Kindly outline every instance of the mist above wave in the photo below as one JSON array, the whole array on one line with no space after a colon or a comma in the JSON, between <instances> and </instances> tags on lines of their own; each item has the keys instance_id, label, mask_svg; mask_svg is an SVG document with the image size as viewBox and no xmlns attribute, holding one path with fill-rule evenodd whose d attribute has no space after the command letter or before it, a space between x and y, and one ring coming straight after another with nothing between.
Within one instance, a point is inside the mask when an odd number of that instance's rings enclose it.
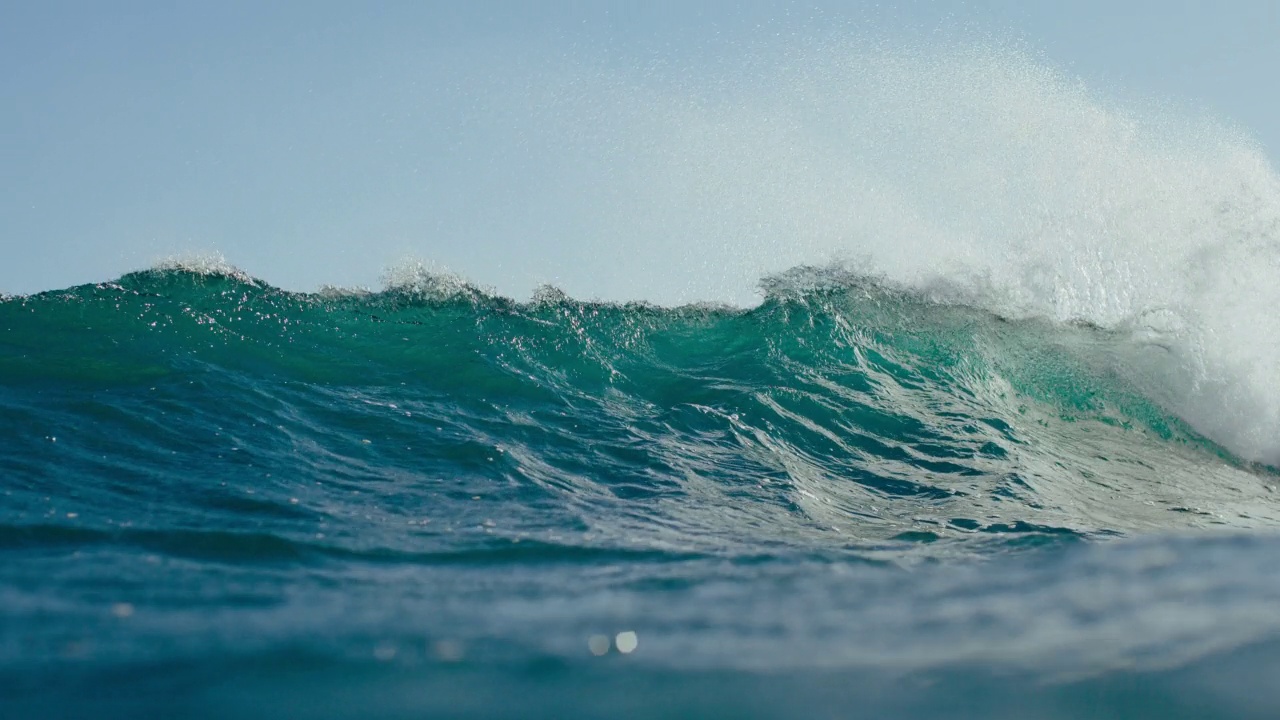
<instances>
[{"instance_id":1,"label":"mist above wave","mask_svg":"<svg viewBox=\"0 0 1280 720\"><path fill-rule=\"evenodd\" d=\"M978 306L1005 316L1083 322L1133 334L1133 352L1117 355L1113 370L1242 458L1280 462L1280 321L1271 310L1280 303L1280 179L1251 138L1224 124L1156 103L1120 102L1008 44L940 39L905 45L833 35L789 36L746 44L710 43L700 55L634 63L581 45L559 57L534 57L502 76L448 95L474 115L458 141L476 168L450 191L461 201L453 213L474 212L469 224L452 224L451 249L437 259L474 283L404 267L389 274L387 286L407 288L429 276L432 292L489 287L512 296L549 282L575 297L673 304L710 300L749 306L759 300L760 280L796 267L840 263L943 302Z\"/></svg>"},{"instance_id":2,"label":"mist above wave","mask_svg":"<svg viewBox=\"0 0 1280 720\"><path fill-rule=\"evenodd\" d=\"M1280 180L1254 141L1234 128L1157 103L1121 103L1022 51L995 43L942 42L934 46L891 47L862 40L828 39L735 50L702 65L658 62L630 74L582 59L528 85L522 134L556 157L550 178L575 197L559 201L576 223L553 256L574 258L563 270L565 288L576 294L666 302L711 299L751 303L759 279L795 266L844 262L942 301L976 305L1010 317L1034 316L1133 331L1137 349L1114 368L1193 425L1246 458L1274 462L1280 458L1280 321L1272 311L1280 301Z\"/></svg>"}]
</instances>

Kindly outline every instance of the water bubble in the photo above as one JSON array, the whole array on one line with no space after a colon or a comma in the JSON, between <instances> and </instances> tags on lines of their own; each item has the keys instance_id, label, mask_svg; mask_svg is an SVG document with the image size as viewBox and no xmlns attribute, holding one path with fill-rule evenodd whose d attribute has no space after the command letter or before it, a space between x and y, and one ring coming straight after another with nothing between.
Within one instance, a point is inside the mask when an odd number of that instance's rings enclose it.
<instances>
[{"instance_id":1,"label":"water bubble","mask_svg":"<svg viewBox=\"0 0 1280 720\"><path fill-rule=\"evenodd\" d=\"M607 635L592 635L588 640L588 647L591 653L596 656L602 656L608 653L610 646L610 640Z\"/></svg>"},{"instance_id":2,"label":"water bubble","mask_svg":"<svg viewBox=\"0 0 1280 720\"><path fill-rule=\"evenodd\" d=\"M636 632L632 631L626 631L618 634L615 639L615 643L618 650L624 654L628 654L634 651L638 645L638 636Z\"/></svg>"},{"instance_id":3,"label":"water bubble","mask_svg":"<svg viewBox=\"0 0 1280 720\"><path fill-rule=\"evenodd\" d=\"M446 662L457 662L462 660L465 655L465 649L461 642L450 640L441 640L434 643L432 648L434 655L440 660Z\"/></svg>"},{"instance_id":4,"label":"water bubble","mask_svg":"<svg viewBox=\"0 0 1280 720\"><path fill-rule=\"evenodd\" d=\"M398 650L394 644L388 643L384 643L376 646L373 652L375 659L384 662L388 662L396 657Z\"/></svg>"}]
</instances>

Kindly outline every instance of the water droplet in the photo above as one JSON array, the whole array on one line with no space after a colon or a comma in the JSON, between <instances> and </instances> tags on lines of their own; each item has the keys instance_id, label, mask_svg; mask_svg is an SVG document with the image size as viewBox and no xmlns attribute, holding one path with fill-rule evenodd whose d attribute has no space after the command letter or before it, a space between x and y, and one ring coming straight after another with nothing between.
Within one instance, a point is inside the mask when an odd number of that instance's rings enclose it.
<instances>
[{"instance_id":1,"label":"water droplet","mask_svg":"<svg viewBox=\"0 0 1280 720\"><path fill-rule=\"evenodd\" d=\"M397 655L397 649L395 645L389 643L385 643L377 646L374 650L374 657L381 662L389 662Z\"/></svg>"},{"instance_id":2,"label":"water droplet","mask_svg":"<svg viewBox=\"0 0 1280 720\"><path fill-rule=\"evenodd\" d=\"M464 646L459 642L451 640L442 640L436 642L433 647L434 654L442 661L447 662L457 662L463 659L465 652Z\"/></svg>"},{"instance_id":3,"label":"water droplet","mask_svg":"<svg viewBox=\"0 0 1280 720\"><path fill-rule=\"evenodd\" d=\"M638 637L636 632L632 631L626 631L618 634L615 639L616 646L621 653L628 654L634 651L638 645Z\"/></svg>"},{"instance_id":4,"label":"water droplet","mask_svg":"<svg viewBox=\"0 0 1280 720\"><path fill-rule=\"evenodd\" d=\"M609 652L610 646L610 639L605 635L593 635L588 640L588 647L591 653L596 656L602 656Z\"/></svg>"}]
</instances>

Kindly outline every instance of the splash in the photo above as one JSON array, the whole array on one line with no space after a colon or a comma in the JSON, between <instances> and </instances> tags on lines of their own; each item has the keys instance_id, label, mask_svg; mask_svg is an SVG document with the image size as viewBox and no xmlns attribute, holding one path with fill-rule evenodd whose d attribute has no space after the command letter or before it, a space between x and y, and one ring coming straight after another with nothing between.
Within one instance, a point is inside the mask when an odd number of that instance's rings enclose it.
<instances>
[{"instance_id":1,"label":"splash","mask_svg":"<svg viewBox=\"0 0 1280 720\"><path fill-rule=\"evenodd\" d=\"M204 252L173 255L156 260L149 269L152 273L168 273L173 272L186 273L199 277L224 277L243 283L253 285L262 285L260 281L242 269L230 263L223 254L215 252Z\"/></svg>"},{"instance_id":2,"label":"splash","mask_svg":"<svg viewBox=\"0 0 1280 720\"><path fill-rule=\"evenodd\" d=\"M753 304L760 279L800 265L843 264L945 302L978 306L1004 315L1089 324L1133 334L1134 344L1111 368L1242 457L1272 463L1280 460L1280 321L1274 314L1280 290L1272 281L1280 267L1280 179L1250 137L1218 120L1190 116L1160 103L1119 102L1020 50L993 43L945 43L896 49L861 41L831 40L726 50L718 60L695 65L658 62L630 71L580 60L525 86L522 144L555 156L546 179L560 191L549 199L570 220L547 256L560 270L533 259L521 266L528 279L552 275L573 295L674 303L705 299Z\"/></svg>"},{"instance_id":3,"label":"splash","mask_svg":"<svg viewBox=\"0 0 1280 720\"><path fill-rule=\"evenodd\" d=\"M1133 336L1108 368L1233 452L1254 461L1280 464L1280 323L1272 309L1280 304L1280 180L1259 147L1240 130L1157 103L1119 102L1021 50L1000 43L939 40L897 47L865 39L785 37L777 41L715 45L688 62L662 57L634 65L586 48L556 59L531 60L507 78L476 85L461 143L485 171L457 182L457 196L483 209L443 260L460 276L433 265L402 263L386 275L387 288L430 295L520 293L551 283L573 297L675 304L708 301L749 305L758 302L761 280L800 266L842 266L945 303L977 306L1005 316L1089 324ZM167 262L199 272L233 272L220 257Z\"/></svg>"}]
</instances>

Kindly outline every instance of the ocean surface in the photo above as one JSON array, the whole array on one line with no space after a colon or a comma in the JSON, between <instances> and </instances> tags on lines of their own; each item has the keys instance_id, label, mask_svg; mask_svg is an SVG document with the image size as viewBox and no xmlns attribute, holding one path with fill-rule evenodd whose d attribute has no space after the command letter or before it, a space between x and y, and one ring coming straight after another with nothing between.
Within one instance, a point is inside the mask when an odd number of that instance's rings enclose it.
<instances>
[{"instance_id":1,"label":"ocean surface","mask_svg":"<svg viewBox=\"0 0 1280 720\"><path fill-rule=\"evenodd\" d=\"M425 274L378 292L289 293L233 269L167 265L106 282L0 301L0 718L594 718L1280 718L1280 478L1260 445L1178 408L1190 394L1159 390L1186 358L1157 323L1102 323L1008 314L840 267L798 267L762 281L762 301L752 306L585 302L548 287L519 302L442 275Z\"/></svg>"}]
</instances>

